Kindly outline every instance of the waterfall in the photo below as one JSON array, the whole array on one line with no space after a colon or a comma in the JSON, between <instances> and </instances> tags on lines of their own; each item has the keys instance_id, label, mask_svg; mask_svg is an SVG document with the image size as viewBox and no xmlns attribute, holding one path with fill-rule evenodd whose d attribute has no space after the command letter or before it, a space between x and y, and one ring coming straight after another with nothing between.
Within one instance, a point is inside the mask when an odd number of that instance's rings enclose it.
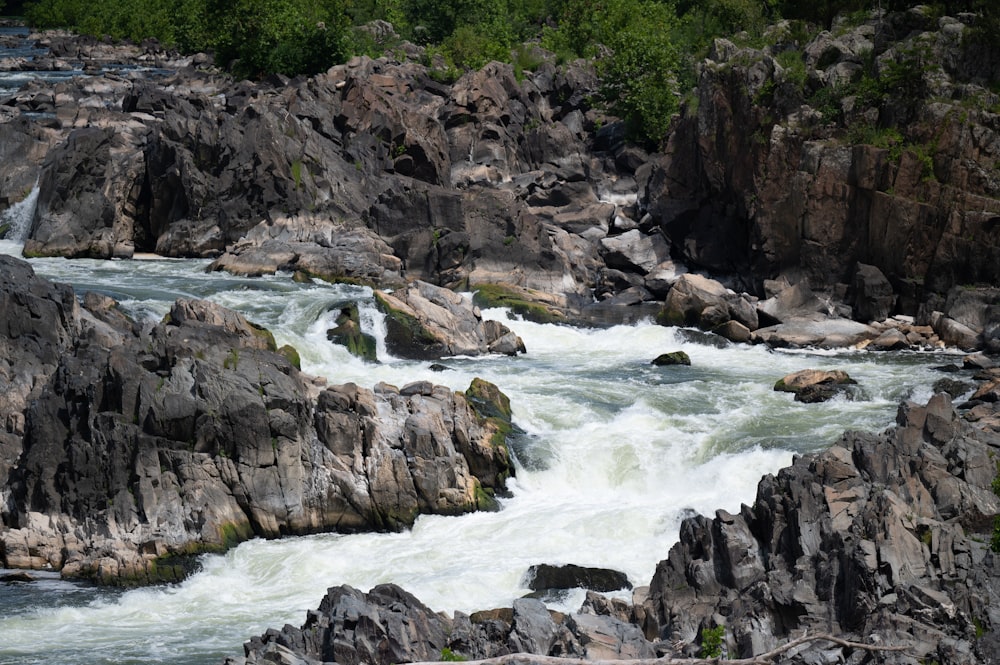
<instances>
[{"instance_id":1,"label":"waterfall","mask_svg":"<svg viewBox=\"0 0 1000 665\"><path fill-rule=\"evenodd\" d=\"M39 193L38 181L36 181L29 194L22 200L14 204L0 214L0 228L9 225L5 236L7 240L23 243L28 237L35 212Z\"/></svg>"}]
</instances>

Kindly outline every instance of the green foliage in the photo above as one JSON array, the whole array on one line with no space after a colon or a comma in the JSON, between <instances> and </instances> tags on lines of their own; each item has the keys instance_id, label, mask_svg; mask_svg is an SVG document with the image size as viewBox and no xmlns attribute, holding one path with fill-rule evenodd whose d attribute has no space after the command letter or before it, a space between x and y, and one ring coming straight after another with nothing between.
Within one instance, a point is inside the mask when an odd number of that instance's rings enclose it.
<instances>
[{"instance_id":1,"label":"green foliage","mask_svg":"<svg viewBox=\"0 0 1000 665\"><path fill-rule=\"evenodd\" d=\"M718 626L714 628L702 630L701 645L701 649L700 654L702 658L720 658L722 655L722 646L725 633L725 626Z\"/></svg>"},{"instance_id":2,"label":"green foliage","mask_svg":"<svg viewBox=\"0 0 1000 665\"><path fill-rule=\"evenodd\" d=\"M606 43L611 50L610 55L600 58L597 67L602 80L601 93L611 112L623 118L630 137L657 147L665 138L673 115L679 108L676 72L681 62L676 45L667 37L676 20L668 6L649 0L634 3L627 16L618 18L616 22L620 27L608 36Z\"/></svg>"},{"instance_id":3,"label":"green foliage","mask_svg":"<svg viewBox=\"0 0 1000 665\"><path fill-rule=\"evenodd\" d=\"M450 648L446 647L441 650L441 656L440 660L444 662L460 662L468 660L466 657L454 652Z\"/></svg>"}]
</instances>

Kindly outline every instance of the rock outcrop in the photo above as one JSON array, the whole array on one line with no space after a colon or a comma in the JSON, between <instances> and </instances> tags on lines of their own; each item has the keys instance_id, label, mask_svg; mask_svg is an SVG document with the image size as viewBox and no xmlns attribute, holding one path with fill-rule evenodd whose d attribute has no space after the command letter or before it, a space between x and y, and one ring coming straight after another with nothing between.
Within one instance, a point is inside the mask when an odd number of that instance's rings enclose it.
<instances>
[{"instance_id":1,"label":"rock outcrop","mask_svg":"<svg viewBox=\"0 0 1000 665\"><path fill-rule=\"evenodd\" d=\"M287 626L280 630L271 630L245 644L245 657L226 659L227 665L254 665L266 663L306 663L335 662L347 665L390 665L401 662L479 659L515 653L526 653L594 659L624 660L655 657L656 652L636 625L615 616L608 601L599 597L588 597L588 602L579 614L565 615L549 611L541 601L527 598L514 601L512 607L449 617L432 611L410 594L395 585L379 585L366 594L347 586L330 588L317 610L309 612L305 623L299 628Z\"/></svg>"},{"instance_id":2,"label":"rock outcrop","mask_svg":"<svg viewBox=\"0 0 1000 665\"><path fill-rule=\"evenodd\" d=\"M770 45L758 50L718 38L699 70L696 101L682 114L663 154L655 156L640 200L687 264L717 275L738 275L750 292L762 294L762 281L784 275L846 301L843 294L853 282L858 318L865 323L895 313L917 316L919 304L941 298L954 286L995 284L998 280L996 219L1000 219L1000 185L995 166L1000 144L994 93L996 50L974 38L976 15L936 16L926 7L872 17L858 24L842 20L833 33L824 31L805 39L787 22L771 27L763 39ZM874 282L853 280L858 263L883 273L894 292L864 293ZM858 83L867 76L867 95Z\"/></svg>"},{"instance_id":3,"label":"rock outcrop","mask_svg":"<svg viewBox=\"0 0 1000 665\"><path fill-rule=\"evenodd\" d=\"M1000 624L993 600L1000 589L1000 561L988 545L993 516L1000 512L1000 500L990 487L998 472L992 458L998 443L993 407L961 419L946 395L938 394L924 407L903 404L896 427L879 434L848 432L826 452L799 457L791 466L761 481L755 503L734 514L719 510L714 518L700 516L683 522L679 542L658 566L649 591L661 637L691 642L706 628L724 625L729 655L737 657L760 653L806 631L830 633L907 647L905 654L881 654L879 662L910 663L933 659L941 663L987 663L992 656ZM799 654L794 662L863 662L863 655L821 644ZM974 428L967 419L980 420Z\"/></svg>"},{"instance_id":4,"label":"rock outcrop","mask_svg":"<svg viewBox=\"0 0 1000 665\"><path fill-rule=\"evenodd\" d=\"M224 549L252 536L274 537L323 531L396 530L409 527L420 513L453 514L492 507L513 469L505 443L511 419L501 392L474 383L470 397L424 381L399 388L383 384L369 390L352 384L337 386L303 375L275 346L272 336L231 311L203 301L177 301L165 320L145 331L115 309L113 301L89 294L81 308L71 290L40 280L24 262L0 256L0 327L2 400L0 404L0 490L3 494L0 564L12 567L59 569L67 576L91 576L107 583L133 584L182 576L176 555Z\"/></svg>"}]
</instances>

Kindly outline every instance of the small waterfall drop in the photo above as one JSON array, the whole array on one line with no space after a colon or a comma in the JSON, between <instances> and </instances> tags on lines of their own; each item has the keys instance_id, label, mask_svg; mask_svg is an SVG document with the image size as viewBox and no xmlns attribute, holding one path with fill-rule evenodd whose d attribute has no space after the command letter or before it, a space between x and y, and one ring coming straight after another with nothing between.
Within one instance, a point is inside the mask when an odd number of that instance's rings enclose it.
<instances>
[{"instance_id":1,"label":"small waterfall drop","mask_svg":"<svg viewBox=\"0 0 1000 665\"><path fill-rule=\"evenodd\" d=\"M14 204L0 214L0 226L9 225L5 238L10 241L22 243L28 238L36 208L39 192L39 187L37 181L30 192L23 200Z\"/></svg>"}]
</instances>

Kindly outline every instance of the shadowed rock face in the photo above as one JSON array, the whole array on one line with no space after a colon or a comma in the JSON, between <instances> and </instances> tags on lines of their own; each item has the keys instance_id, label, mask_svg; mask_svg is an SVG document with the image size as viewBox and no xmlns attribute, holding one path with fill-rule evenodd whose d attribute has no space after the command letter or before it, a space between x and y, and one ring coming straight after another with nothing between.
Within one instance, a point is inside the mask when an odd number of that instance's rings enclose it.
<instances>
[{"instance_id":1,"label":"shadowed rock face","mask_svg":"<svg viewBox=\"0 0 1000 665\"><path fill-rule=\"evenodd\" d=\"M1000 586L1000 568L988 544L993 515L1000 511L1000 501L990 488L997 471L991 453L998 441L992 428L973 428L956 414L947 396L939 393L924 407L907 404L900 408L899 426L879 435L848 432L826 452L797 459L792 466L760 481L756 502L735 515L719 510L714 519L700 516L683 522L679 543L658 566L650 588L650 606L657 613L662 637L693 641L698 631L724 618L731 656L745 656L765 651L805 631L852 635L910 647L907 656L880 655L880 662L912 662L912 658L928 658L949 663L989 662L986 643L995 638L999 617L989 608ZM982 642L970 628L976 621L986 631ZM859 653L847 660L860 663Z\"/></svg>"},{"instance_id":2,"label":"shadowed rock face","mask_svg":"<svg viewBox=\"0 0 1000 665\"><path fill-rule=\"evenodd\" d=\"M115 310L113 301L89 295L81 309L71 291L37 278L25 263L0 256L0 341L7 361L0 365L3 398L0 478L4 495L1 564L13 567L53 567L73 576L94 576L105 582L126 584L171 579L182 573L169 556L225 548L254 535L268 537L324 531L395 530L409 527L420 513L453 514L491 507L513 469L503 439L510 425L490 409L482 416L464 395L430 383L402 387L327 386L324 380L304 376L274 348L273 338L235 313L205 301L178 301L164 321L143 332Z\"/></svg>"}]
</instances>

